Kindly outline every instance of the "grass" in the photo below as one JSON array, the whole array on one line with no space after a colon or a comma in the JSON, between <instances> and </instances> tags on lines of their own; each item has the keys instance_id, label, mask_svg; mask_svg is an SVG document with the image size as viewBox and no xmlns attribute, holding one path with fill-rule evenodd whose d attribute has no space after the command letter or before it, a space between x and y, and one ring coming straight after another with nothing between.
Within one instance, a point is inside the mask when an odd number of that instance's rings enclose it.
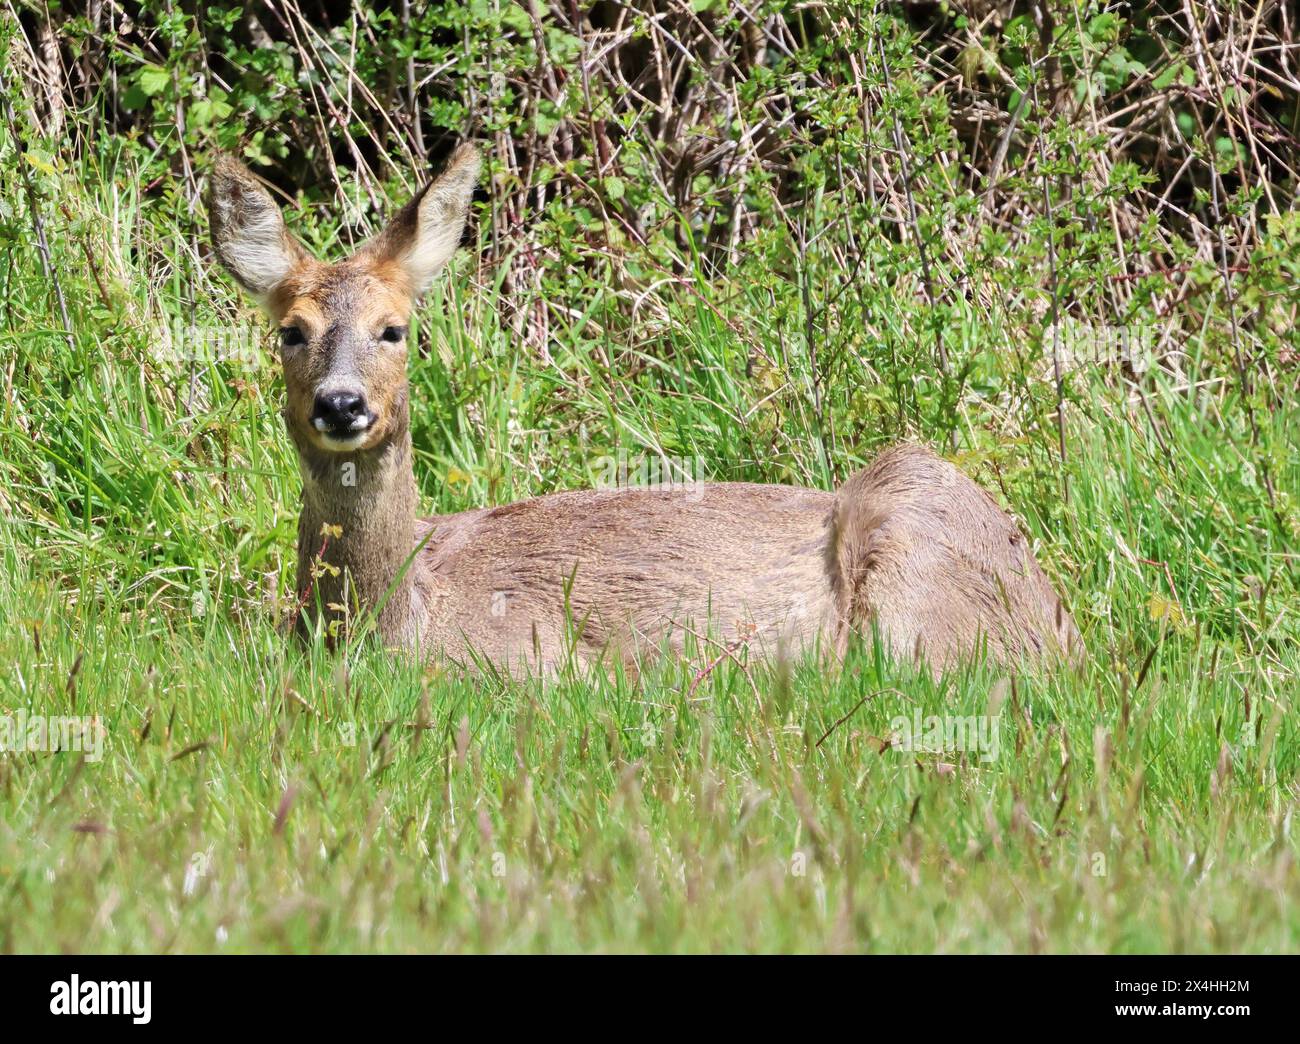
<instances>
[{"instance_id":1,"label":"grass","mask_svg":"<svg viewBox=\"0 0 1300 1044\"><path fill-rule=\"evenodd\" d=\"M804 294L737 277L664 292L641 325L617 330L603 320L597 285L573 293L552 332L549 363L523 348L504 321L492 276L463 255L424 308L412 376L417 475L431 513L591 484L596 461L613 450L701 459L711 477L832 485L901 433L945 450L1019 516L1076 613L1092 657L1080 672L1010 678L979 662L938 682L863 642L840 671L724 662L693 686L713 651L654 665L641 678L565 676L548 683L453 676L361 644L337 653L285 642L275 627L291 587L297 467L279 424L276 367L269 355L194 367L163 352L161 330L177 321L217 329L259 321L196 252L201 230L181 199L144 197L129 165L87 166L65 177L67 212L44 209L73 327L69 346L31 237L4 243L0 428L0 711L97 715L107 735L102 759L38 751L0 755L0 948L9 951L464 951L469 950L1288 951L1300 940L1297 797L1299 411L1290 392L1266 409L1242 397L1209 332L1188 342L1186 368L1128 380L1105 368L1073 375L1063 463L1056 452L1050 385L1023 350L1029 328L1014 310L970 306L945 333L970 360L972 376L949 415L903 409L911 390L932 381L923 296L881 286L859 315L864 342L891 344L896 357L855 358L820 378L809 358ZM986 715L1000 712L995 756L879 749L900 714ZM748 364L767 346L776 374Z\"/></svg>"}]
</instances>

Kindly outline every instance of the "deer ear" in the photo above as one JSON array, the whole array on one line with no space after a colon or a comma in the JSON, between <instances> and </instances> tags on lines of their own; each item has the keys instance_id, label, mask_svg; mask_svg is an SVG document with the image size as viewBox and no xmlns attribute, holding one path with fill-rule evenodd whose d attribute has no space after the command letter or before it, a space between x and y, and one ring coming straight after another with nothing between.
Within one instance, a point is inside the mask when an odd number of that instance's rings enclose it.
<instances>
[{"instance_id":1,"label":"deer ear","mask_svg":"<svg viewBox=\"0 0 1300 1044\"><path fill-rule=\"evenodd\" d=\"M418 297L426 290L439 270L446 264L459 245L481 164L480 156L472 145L465 144L456 149L440 176L422 190L396 214L387 226L366 249L374 252L377 257L395 262L407 275L413 297Z\"/></svg>"},{"instance_id":2,"label":"deer ear","mask_svg":"<svg viewBox=\"0 0 1300 1044\"><path fill-rule=\"evenodd\" d=\"M266 190L243 164L228 156L219 156L214 163L209 182L208 203L212 243L218 258L227 270L243 288L263 302L296 266L309 259L309 255L287 230L279 209Z\"/></svg>"}]
</instances>

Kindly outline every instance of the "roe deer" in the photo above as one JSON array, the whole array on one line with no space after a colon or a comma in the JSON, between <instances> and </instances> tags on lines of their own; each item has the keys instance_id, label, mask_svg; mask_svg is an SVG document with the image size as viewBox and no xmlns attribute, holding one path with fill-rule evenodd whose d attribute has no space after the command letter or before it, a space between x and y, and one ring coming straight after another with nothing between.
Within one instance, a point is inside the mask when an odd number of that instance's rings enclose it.
<instances>
[{"instance_id":1,"label":"roe deer","mask_svg":"<svg viewBox=\"0 0 1300 1044\"><path fill-rule=\"evenodd\" d=\"M298 541L299 591L309 589L327 617L346 608L379 609L376 626L384 641L471 661L475 654L508 671L553 671L571 656L584 665L614 657L631 665L642 643L678 650L691 626L710 627L720 640L793 650L821 638L841 655L852 629L875 630L895 655L924 657L936 671L984 647L1001 662L1074 654L1079 641L1075 626L1015 524L986 493L949 463L914 445L890 448L835 493L774 485L719 483L677 490L624 489L569 492L429 519L418 518L409 426L406 334L411 308L458 247L481 162L475 149L462 145L439 177L404 206L381 233L337 265L317 261L290 235L271 196L237 160L218 158L211 176L209 203L214 251L230 273L279 322L287 397L284 421L299 454L304 487ZM314 569L325 525L335 534L324 555L329 570Z\"/></svg>"}]
</instances>

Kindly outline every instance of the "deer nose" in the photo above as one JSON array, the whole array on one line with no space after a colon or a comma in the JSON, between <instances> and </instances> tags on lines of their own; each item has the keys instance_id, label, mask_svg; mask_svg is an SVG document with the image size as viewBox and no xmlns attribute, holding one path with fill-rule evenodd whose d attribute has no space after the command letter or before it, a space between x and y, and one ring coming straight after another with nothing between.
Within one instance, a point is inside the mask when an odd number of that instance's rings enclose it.
<instances>
[{"instance_id":1,"label":"deer nose","mask_svg":"<svg viewBox=\"0 0 1300 1044\"><path fill-rule=\"evenodd\" d=\"M351 436L359 434L368 428L373 420L363 395L354 391L333 391L318 394L314 401L312 421L317 430L323 433L340 436Z\"/></svg>"}]
</instances>

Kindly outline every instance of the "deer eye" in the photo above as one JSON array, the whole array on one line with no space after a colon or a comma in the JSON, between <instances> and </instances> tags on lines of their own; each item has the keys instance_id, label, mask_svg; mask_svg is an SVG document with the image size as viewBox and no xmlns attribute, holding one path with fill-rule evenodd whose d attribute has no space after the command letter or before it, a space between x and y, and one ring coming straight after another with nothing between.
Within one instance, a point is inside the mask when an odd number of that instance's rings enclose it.
<instances>
[{"instance_id":1,"label":"deer eye","mask_svg":"<svg viewBox=\"0 0 1300 1044\"><path fill-rule=\"evenodd\" d=\"M396 343L401 341L406 335L406 327L388 326L381 332L381 340L391 343Z\"/></svg>"},{"instance_id":2,"label":"deer eye","mask_svg":"<svg viewBox=\"0 0 1300 1044\"><path fill-rule=\"evenodd\" d=\"M281 345L287 348L299 346L305 343L306 339L301 329L297 326L285 326L280 329Z\"/></svg>"}]
</instances>

